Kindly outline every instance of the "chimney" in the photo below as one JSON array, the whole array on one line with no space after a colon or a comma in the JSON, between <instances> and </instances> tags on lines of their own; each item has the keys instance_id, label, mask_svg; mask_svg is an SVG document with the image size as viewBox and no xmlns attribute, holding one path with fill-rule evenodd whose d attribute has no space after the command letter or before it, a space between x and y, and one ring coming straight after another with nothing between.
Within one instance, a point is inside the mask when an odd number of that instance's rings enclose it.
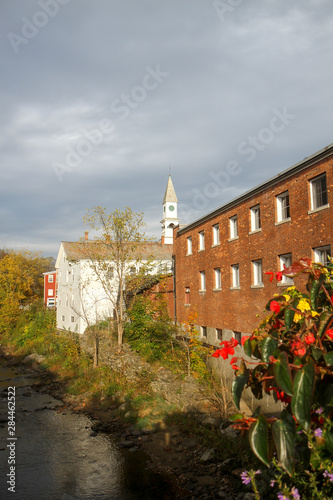
<instances>
[{"instance_id":1,"label":"chimney","mask_svg":"<svg viewBox=\"0 0 333 500\"><path fill-rule=\"evenodd\" d=\"M84 238L86 242L87 240L88 242L88 235L89 233L86 229L85 234Z\"/></svg>"}]
</instances>

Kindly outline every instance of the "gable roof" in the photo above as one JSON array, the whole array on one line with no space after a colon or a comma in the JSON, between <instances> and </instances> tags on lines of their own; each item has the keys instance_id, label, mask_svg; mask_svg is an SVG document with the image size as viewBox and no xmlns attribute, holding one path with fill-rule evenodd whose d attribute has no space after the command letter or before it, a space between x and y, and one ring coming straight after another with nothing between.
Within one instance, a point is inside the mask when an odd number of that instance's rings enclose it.
<instances>
[{"instance_id":1,"label":"gable roof","mask_svg":"<svg viewBox=\"0 0 333 500\"><path fill-rule=\"evenodd\" d=\"M89 259L94 245L100 254L100 257L107 259L110 252L110 246L95 240L89 240L82 242L62 242L62 245L68 260L73 261ZM152 257L157 260L172 260L173 246L171 245L162 245L161 242L145 242L139 245L138 254L143 261Z\"/></svg>"}]
</instances>

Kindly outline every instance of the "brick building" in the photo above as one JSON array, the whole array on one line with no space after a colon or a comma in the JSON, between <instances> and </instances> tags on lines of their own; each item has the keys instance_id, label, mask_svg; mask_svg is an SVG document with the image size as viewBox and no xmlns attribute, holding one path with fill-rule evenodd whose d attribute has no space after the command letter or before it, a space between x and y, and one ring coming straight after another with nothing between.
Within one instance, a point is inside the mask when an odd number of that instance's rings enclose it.
<instances>
[{"instance_id":1,"label":"brick building","mask_svg":"<svg viewBox=\"0 0 333 500\"><path fill-rule=\"evenodd\" d=\"M258 324L257 314L261 314L267 301L284 286L294 283L285 277L283 283L271 282L264 271L277 271L303 257L308 257L316 261L325 262L331 253L333 234L332 208L333 204L333 143L276 176L184 227L175 227L173 247L175 268L176 297L175 302L176 308L175 315L178 323L185 321L190 311L198 314L197 324L202 338L214 346L233 336L239 340L242 334L249 334Z\"/></svg>"}]
</instances>

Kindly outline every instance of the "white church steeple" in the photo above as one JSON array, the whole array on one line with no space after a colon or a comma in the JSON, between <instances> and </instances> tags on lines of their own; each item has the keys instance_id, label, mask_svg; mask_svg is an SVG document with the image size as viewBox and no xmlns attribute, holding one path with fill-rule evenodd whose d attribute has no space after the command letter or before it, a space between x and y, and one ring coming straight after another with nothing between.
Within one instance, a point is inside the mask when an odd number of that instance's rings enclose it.
<instances>
[{"instance_id":1,"label":"white church steeple","mask_svg":"<svg viewBox=\"0 0 333 500\"><path fill-rule=\"evenodd\" d=\"M174 187L171 178L170 173L169 176L164 198L162 203L163 207L163 218L161 222L162 226L162 244L173 244L173 227L179 224L179 220L177 217L177 206L178 202Z\"/></svg>"}]
</instances>

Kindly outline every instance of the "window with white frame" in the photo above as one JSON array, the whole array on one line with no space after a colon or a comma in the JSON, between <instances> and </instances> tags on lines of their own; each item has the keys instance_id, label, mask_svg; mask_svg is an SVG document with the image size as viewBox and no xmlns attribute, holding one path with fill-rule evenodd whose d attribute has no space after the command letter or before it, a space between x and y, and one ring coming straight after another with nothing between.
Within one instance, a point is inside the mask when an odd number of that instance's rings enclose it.
<instances>
[{"instance_id":1,"label":"window with white frame","mask_svg":"<svg viewBox=\"0 0 333 500\"><path fill-rule=\"evenodd\" d=\"M290 210L289 195L289 191L284 191L286 192L282 193L276 197L277 209L277 221L280 222L290 219Z\"/></svg>"},{"instance_id":2,"label":"window with white frame","mask_svg":"<svg viewBox=\"0 0 333 500\"><path fill-rule=\"evenodd\" d=\"M216 339L220 341L222 340L222 329L220 329L216 328Z\"/></svg>"},{"instance_id":3,"label":"window with white frame","mask_svg":"<svg viewBox=\"0 0 333 500\"><path fill-rule=\"evenodd\" d=\"M54 279L54 276L52 275L48 275L48 283L53 283Z\"/></svg>"},{"instance_id":4,"label":"window with white frame","mask_svg":"<svg viewBox=\"0 0 333 500\"><path fill-rule=\"evenodd\" d=\"M205 242L204 231L200 231L202 232L199 232L199 250L204 250L205 246Z\"/></svg>"},{"instance_id":5,"label":"window with white frame","mask_svg":"<svg viewBox=\"0 0 333 500\"><path fill-rule=\"evenodd\" d=\"M251 232L259 230L261 227L261 220L260 209L260 205L256 205L250 209L251 217Z\"/></svg>"},{"instance_id":6,"label":"window with white frame","mask_svg":"<svg viewBox=\"0 0 333 500\"><path fill-rule=\"evenodd\" d=\"M48 289L48 296L53 296L53 290L52 289Z\"/></svg>"},{"instance_id":7,"label":"window with white frame","mask_svg":"<svg viewBox=\"0 0 333 500\"><path fill-rule=\"evenodd\" d=\"M200 274L200 291L205 291L206 289L206 275L205 271L201 271Z\"/></svg>"},{"instance_id":8,"label":"window with white frame","mask_svg":"<svg viewBox=\"0 0 333 500\"><path fill-rule=\"evenodd\" d=\"M327 188L327 184L326 173L324 173L310 180L310 184L311 206L311 210L315 210L327 205L328 203Z\"/></svg>"},{"instance_id":9,"label":"window with white frame","mask_svg":"<svg viewBox=\"0 0 333 500\"><path fill-rule=\"evenodd\" d=\"M253 271L253 285L255 286L259 286L263 284L263 279L262 260L260 259L258 260L252 261Z\"/></svg>"},{"instance_id":10,"label":"window with white frame","mask_svg":"<svg viewBox=\"0 0 333 500\"><path fill-rule=\"evenodd\" d=\"M220 243L220 239L219 224L217 224L213 226L213 245L219 245Z\"/></svg>"},{"instance_id":11,"label":"window with white frame","mask_svg":"<svg viewBox=\"0 0 333 500\"><path fill-rule=\"evenodd\" d=\"M230 239L234 239L238 237L238 225L237 214L229 219L230 223Z\"/></svg>"},{"instance_id":12,"label":"window with white frame","mask_svg":"<svg viewBox=\"0 0 333 500\"><path fill-rule=\"evenodd\" d=\"M220 268L216 268L214 269L215 283L215 289L221 289L221 270Z\"/></svg>"},{"instance_id":13,"label":"window with white frame","mask_svg":"<svg viewBox=\"0 0 333 500\"><path fill-rule=\"evenodd\" d=\"M240 286L239 269L239 264L236 264L231 266L232 278L232 286L233 288L238 287Z\"/></svg>"},{"instance_id":14,"label":"window with white frame","mask_svg":"<svg viewBox=\"0 0 333 500\"><path fill-rule=\"evenodd\" d=\"M74 316L71 316L71 322L74 322L75 321Z\"/></svg>"},{"instance_id":15,"label":"window with white frame","mask_svg":"<svg viewBox=\"0 0 333 500\"><path fill-rule=\"evenodd\" d=\"M188 237L187 240L187 255L191 255L192 253L192 237Z\"/></svg>"},{"instance_id":16,"label":"window with white frame","mask_svg":"<svg viewBox=\"0 0 333 500\"><path fill-rule=\"evenodd\" d=\"M207 327L205 326L200 326L200 331L201 337L202 337L206 338L207 336Z\"/></svg>"},{"instance_id":17,"label":"window with white frame","mask_svg":"<svg viewBox=\"0 0 333 500\"><path fill-rule=\"evenodd\" d=\"M331 257L331 247L330 245L326 245L326 246L314 248L313 250L314 254L314 261L326 265L330 263L329 257Z\"/></svg>"},{"instance_id":18,"label":"window with white frame","mask_svg":"<svg viewBox=\"0 0 333 500\"><path fill-rule=\"evenodd\" d=\"M292 254L290 253L286 254L284 254L279 256L280 267L280 271L282 271L286 268L288 268L292 263ZM281 283L284 284L293 284L293 279L289 277L283 275L282 278Z\"/></svg>"}]
</instances>

